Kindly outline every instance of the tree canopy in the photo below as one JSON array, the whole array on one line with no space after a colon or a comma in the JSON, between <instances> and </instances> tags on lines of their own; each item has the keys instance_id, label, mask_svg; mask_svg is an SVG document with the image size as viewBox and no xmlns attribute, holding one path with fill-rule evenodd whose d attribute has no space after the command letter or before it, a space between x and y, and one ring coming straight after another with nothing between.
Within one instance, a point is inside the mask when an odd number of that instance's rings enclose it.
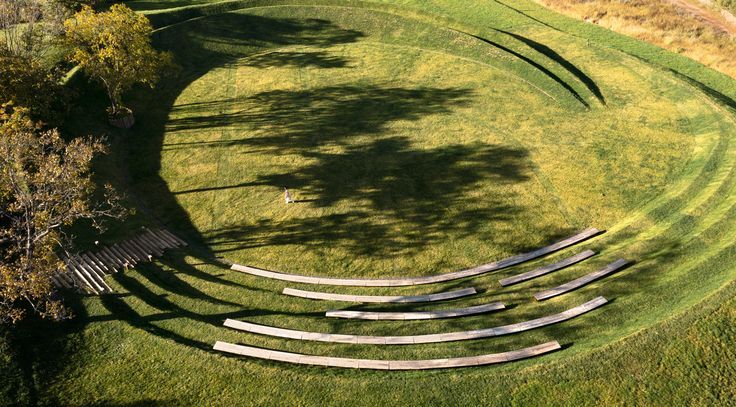
<instances>
[{"instance_id":1,"label":"tree canopy","mask_svg":"<svg viewBox=\"0 0 736 407\"><path fill-rule=\"evenodd\" d=\"M162 68L171 64L172 58L169 53L159 52L152 47L150 38L152 26L146 17L121 4L114 4L108 11L96 13L91 7L85 6L70 19L65 22L67 42L72 46L71 61L77 64L88 74L102 83L106 89L111 102L110 115L117 115L127 110L122 103L122 94L135 83L141 83L153 87L158 80Z\"/></svg>"}]
</instances>

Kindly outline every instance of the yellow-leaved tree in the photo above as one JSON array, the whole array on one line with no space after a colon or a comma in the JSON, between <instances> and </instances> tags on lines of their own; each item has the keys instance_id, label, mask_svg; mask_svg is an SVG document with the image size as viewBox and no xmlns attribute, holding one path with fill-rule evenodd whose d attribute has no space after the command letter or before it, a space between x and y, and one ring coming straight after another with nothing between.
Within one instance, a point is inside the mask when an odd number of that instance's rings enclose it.
<instances>
[{"instance_id":1,"label":"yellow-leaved tree","mask_svg":"<svg viewBox=\"0 0 736 407\"><path fill-rule=\"evenodd\" d=\"M125 117L132 117L132 111L122 104L122 94L134 84L139 83L154 87L163 69L172 65L172 54L155 50L151 44L152 27L148 19L143 15L136 13L125 5L115 4L108 11L96 12L88 5L65 22L67 43L73 48L69 59L80 66L83 71L103 84L112 103L108 111L112 121Z\"/></svg>"},{"instance_id":2,"label":"yellow-leaved tree","mask_svg":"<svg viewBox=\"0 0 736 407\"><path fill-rule=\"evenodd\" d=\"M62 320L68 313L59 297L55 295L54 279L66 271L63 263L56 254L71 249L70 239L63 230L79 220L85 219L100 227L99 220L109 217L120 218L125 214L112 187L106 186L101 200L92 200L96 187L91 178L91 163L94 156L105 152L105 146L100 141L89 138L78 138L65 142L56 130L42 130L40 124L31 120L26 109L15 109L7 105L0 105L0 323L17 321L29 310L43 317Z\"/></svg>"}]
</instances>

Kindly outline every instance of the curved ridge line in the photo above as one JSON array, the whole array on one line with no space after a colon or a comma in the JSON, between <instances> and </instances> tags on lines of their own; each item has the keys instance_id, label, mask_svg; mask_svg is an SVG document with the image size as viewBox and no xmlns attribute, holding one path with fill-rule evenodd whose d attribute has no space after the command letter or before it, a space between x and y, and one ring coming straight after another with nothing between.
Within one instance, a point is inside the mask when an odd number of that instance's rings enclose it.
<instances>
[{"instance_id":1,"label":"curved ridge line","mask_svg":"<svg viewBox=\"0 0 736 407\"><path fill-rule=\"evenodd\" d=\"M532 66L550 78L561 86L566 90L586 108L590 110L590 105L582 97L579 93L560 77L550 70L539 63L524 55L512 49L498 43L473 34L451 28L448 29L473 37L487 44L502 50L516 57Z\"/></svg>"}]
</instances>

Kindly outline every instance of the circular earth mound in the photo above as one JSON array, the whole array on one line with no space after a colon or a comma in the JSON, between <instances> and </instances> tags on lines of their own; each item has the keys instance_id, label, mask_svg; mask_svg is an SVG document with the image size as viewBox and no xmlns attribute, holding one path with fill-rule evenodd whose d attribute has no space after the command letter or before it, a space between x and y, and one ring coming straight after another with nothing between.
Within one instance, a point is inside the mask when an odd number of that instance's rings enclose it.
<instances>
[{"instance_id":1,"label":"circular earth mound","mask_svg":"<svg viewBox=\"0 0 736 407\"><path fill-rule=\"evenodd\" d=\"M115 314L110 326L90 325L105 342L118 341L155 365L146 374L167 381L166 359L176 360L181 375L202 373L208 381L196 391L223 400L245 395L262 403L276 392L282 400L352 400L356 392L383 400L399 391L406 400L438 401L426 389L438 389L466 403L480 394L516 387L521 396L552 393L589 394L613 379L633 381L629 367L660 351L678 326L667 318L688 310L703 300L733 279L734 195L734 151L729 136L736 128L732 113L705 86L626 53L563 32L499 5L412 9L369 3L293 5L270 1L247 8L189 20L158 30L154 43L174 53L183 70L164 81L155 94L135 97L139 127L129 136L131 189L138 206L193 244L190 251L115 278L115 288L129 295L87 301L90 318ZM510 305L504 312L432 321L358 321L325 319L324 312L346 304L287 298L279 294L287 284L225 270L213 257L292 274L363 278L413 277L455 271L540 247L587 227L606 229L605 235L545 258L475 278L416 288L320 288L315 290L371 295L411 295L475 287L481 294L435 306L360 306L365 311L415 311L462 308L497 301ZM372 359L428 359L505 352L557 339L564 349L542 358L449 373L427 372L381 374L324 370L225 358L206 352L218 340L298 353ZM526 321L569 309L603 295L610 303L584 316L556 325L490 339L398 347L302 342L231 331L220 326L228 318L303 331L395 336L464 331ZM534 302L533 294L602 268L620 257L635 264L594 284L544 302ZM501 287L497 280L566 258L587 249L599 252L595 257L547 276L510 287ZM284 204L283 188L288 187L296 203ZM636 334L653 326L668 335Z\"/></svg>"}]
</instances>

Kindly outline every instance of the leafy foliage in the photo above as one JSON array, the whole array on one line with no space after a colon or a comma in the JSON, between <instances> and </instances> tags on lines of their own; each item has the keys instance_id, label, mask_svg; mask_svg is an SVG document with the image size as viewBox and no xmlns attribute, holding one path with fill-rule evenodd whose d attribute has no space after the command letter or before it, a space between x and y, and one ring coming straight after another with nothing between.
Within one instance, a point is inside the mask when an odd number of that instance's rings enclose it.
<instances>
[{"instance_id":1,"label":"leafy foliage","mask_svg":"<svg viewBox=\"0 0 736 407\"><path fill-rule=\"evenodd\" d=\"M67 42L74 48L70 58L72 62L79 64L86 73L102 82L106 89L111 102L110 114L114 116L128 111L122 104L122 93L136 83L140 83L153 87L158 80L162 68L171 64L172 58L170 54L156 51L151 45L150 36L152 29L151 24L145 16L136 13L124 5L115 4L108 11L97 13L89 6L84 6L81 11L65 22Z\"/></svg>"},{"instance_id":2,"label":"leafy foliage","mask_svg":"<svg viewBox=\"0 0 736 407\"><path fill-rule=\"evenodd\" d=\"M98 205L89 204L95 188L90 178L90 166L94 156L105 151L104 143L87 138L78 138L66 143L56 130L40 131L40 126L29 118L26 110L4 105L0 111L0 322L15 322L22 318L29 307L43 318L62 319L70 316L55 292L52 282L55 275L64 272L64 265L55 252L59 247L63 250L69 247L69 241L61 229L80 219L89 219L98 227L97 219L104 216L122 216L117 200L110 187L106 190L104 202Z\"/></svg>"},{"instance_id":3,"label":"leafy foliage","mask_svg":"<svg viewBox=\"0 0 736 407\"><path fill-rule=\"evenodd\" d=\"M38 62L31 57L14 54L6 50L0 50L0 103L9 102L28 108L32 117L50 124L54 124L58 121L60 113L64 111L65 92L59 81L62 72L54 69L50 70L45 68Z\"/></svg>"}]
</instances>

